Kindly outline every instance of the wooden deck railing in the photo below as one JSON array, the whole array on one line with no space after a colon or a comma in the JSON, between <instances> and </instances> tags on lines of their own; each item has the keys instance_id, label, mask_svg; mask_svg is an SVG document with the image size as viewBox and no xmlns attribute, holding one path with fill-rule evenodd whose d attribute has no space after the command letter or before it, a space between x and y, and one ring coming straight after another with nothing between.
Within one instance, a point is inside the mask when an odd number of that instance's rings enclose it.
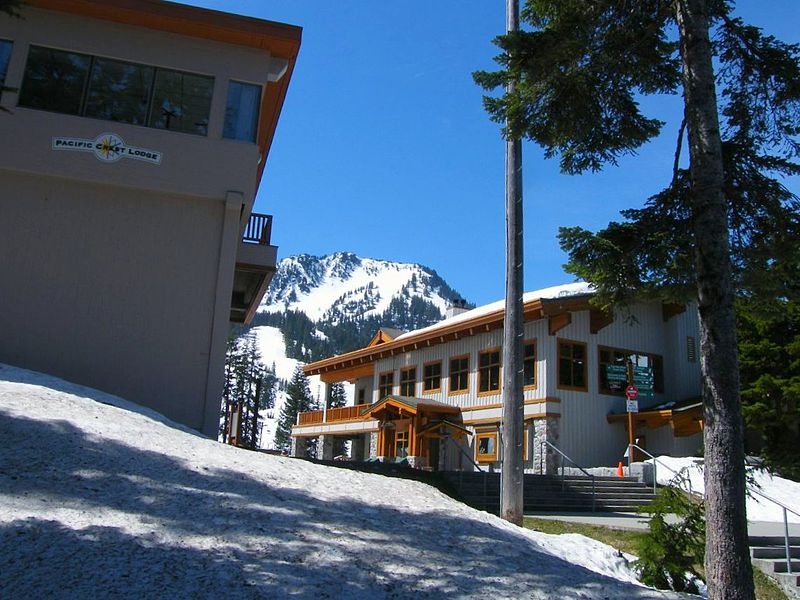
<instances>
[{"instance_id":1,"label":"wooden deck railing","mask_svg":"<svg viewBox=\"0 0 800 600\"><path fill-rule=\"evenodd\" d=\"M298 415L298 425L309 425L344 421L360 419L361 412L365 407L365 405L352 406L328 409L326 414L321 410L303 412Z\"/></svg>"},{"instance_id":2,"label":"wooden deck railing","mask_svg":"<svg viewBox=\"0 0 800 600\"><path fill-rule=\"evenodd\" d=\"M272 215L256 213L252 213L245 228L242 241L246 243L252 243L262 245L269 245L271 239Z\"/></svg>"}]
</instances>

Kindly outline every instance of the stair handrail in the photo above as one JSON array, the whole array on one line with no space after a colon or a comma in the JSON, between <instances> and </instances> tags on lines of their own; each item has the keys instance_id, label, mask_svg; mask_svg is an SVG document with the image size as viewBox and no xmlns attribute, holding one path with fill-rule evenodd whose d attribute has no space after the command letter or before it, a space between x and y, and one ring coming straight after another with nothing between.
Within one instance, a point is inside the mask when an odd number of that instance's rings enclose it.
<instances>
[{"instance_id":1,"label":"stair handrail","mask_svg":"<svg viewBox=\"0 0 800 600\"><path fill-rule=\"evenodd\" d=\"M787 506L780 501L758 490L754 489L750 485L746 485L746 489L747 493L759 496L777 505L782 508L784 527L784 545L787 567L787 573L791 575L792 573L789 530L788 523L788 516L787 511L795 515L800 516L800 512L793 509ZM680 471L676 471L636 444L632 444L630 446L636 448L651 458L654 463L654 471L653 475L654 483L654 492L657 478L656 463L660 464L679 477L688 467L683 467ZM685 480L689 487L688 491L690 495L693 495L690 478L686 476ZM701 492L700 497L705 495Z\"/></svg>"},{"instance_id":2,"label":"stair handrail","mask_svg":"<svg viewBox=\"0 0 800 600\"><path fill-rule=\"evenodd\" d=\"M595 476L589 472L570 457L553 444L547 440L542 440L540 446L540 459L543 464L545 460L545 456L541 449L545 444L554 450L560 455L571 463L592 480L592 512L595 512L596 498L596 491ZM562 485L562 489L564 484L564 480L563 459L562 462L561 469Z\"/></svg>"},{"instance_id":3,"label":"stair handrail","mask_svg":"<svg viewBox=\"0 0 800 600\"><path fill-rule=\"evenodd\" d=\"M784 545L787 568L787 572L790 576L793 574L791 562L791 556L789 536L788 517L787 511L799 516L800 516L800 512L794 510L776 499L771 497L764 493L747 486L747 492L757 495L781 507L783 512L784 526Z\"/></svg>"},{"instance_id":4,"label":"stair handrail","mask_svg":"<svg viewBox=\"0 0 800 600\"><path fill-rule=\"evenodd\" d=\"M680 483L685 480L688 486L688 490L686 490L691 498L694 494L692 487L691 480L688 476L684 478L682 474L683 472L688 470L686 466L677 471L661 461L656 457L643 448L635 444L630 444L629 448L635 448L653 460L654 471L653 472L653 492L656 493L657 477L657 465L659 464L674 474L678 481L680 488Z\"/></svg>"},{"instance_id":5,"label":"stair handrail","mask_svg":"<svg viewBox=\"0 0 800 600\"><path fill-rule=\"evenodd\" d=\"M488 472L483 470L479 464L451 437L449 436L444 436L446 440L452 443L461 453L464 456L468 459L477 470L483 474L483 505L484 509L487 509L488 501ZM463 470L459 468L459 490L463 489Z\"/></svg>"}]
</instances>

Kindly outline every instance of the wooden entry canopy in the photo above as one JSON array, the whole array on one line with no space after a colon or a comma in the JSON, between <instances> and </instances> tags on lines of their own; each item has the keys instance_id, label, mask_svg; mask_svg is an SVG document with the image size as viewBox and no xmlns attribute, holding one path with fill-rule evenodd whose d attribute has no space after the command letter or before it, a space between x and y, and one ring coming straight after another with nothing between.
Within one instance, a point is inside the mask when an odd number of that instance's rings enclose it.
<instances>
[{"instance_id":1,"label":"wooden entry canopy","mask_svg":"<svg viewBox=\"0 0 800 600\"><path fill-rule=\"evenodd\" d=\"M469 432L461 423L461 408L426 399L402 396L390 395L364 409L361 413L363 419L377 419L382 425L379 430L378 448L381 455L391 458L395 457L395 449L392 444L391 430L388 435L384 430L388 427L395 427L394 422L399 421L408 422L408 456L428 457L428 449L422 440L426 438L439 438L445 433L457 438L465 435Z\"/></svg>"},{"instance_id":2,"label":"wooden entry canopy","mask_svg":"<svg viewBox=\"0 0 800 600\"><path fill-rule=\"evenodd\" d=\"M703 431L704 420L702 400L698 398L691 399L677 403L664 404L634 414L633 418L635 426L640 425L653 429L671 424L675 437L687 437ZM612 423L623 422L627 425L628 419L627 412L623 413L612 413L607 416L607 422Z\"/></svg>"}]
</instances>

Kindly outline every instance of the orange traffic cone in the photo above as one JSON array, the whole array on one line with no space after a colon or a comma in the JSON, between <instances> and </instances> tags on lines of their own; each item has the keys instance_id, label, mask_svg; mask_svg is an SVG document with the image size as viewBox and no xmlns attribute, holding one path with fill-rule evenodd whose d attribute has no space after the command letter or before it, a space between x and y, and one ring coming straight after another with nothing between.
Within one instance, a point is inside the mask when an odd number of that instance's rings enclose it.
<instances>
[{"instance_id":1,"label":"orange traffic cone","mask_svg":"<svg viewBox=\"0 0 800 600\"><path fill-rule=\"evenodd\" d=\"M618 464L617 471L617 476L620 477L624 477L624 470L623 463L621 460Z\"/></svg>"}]
</instances>

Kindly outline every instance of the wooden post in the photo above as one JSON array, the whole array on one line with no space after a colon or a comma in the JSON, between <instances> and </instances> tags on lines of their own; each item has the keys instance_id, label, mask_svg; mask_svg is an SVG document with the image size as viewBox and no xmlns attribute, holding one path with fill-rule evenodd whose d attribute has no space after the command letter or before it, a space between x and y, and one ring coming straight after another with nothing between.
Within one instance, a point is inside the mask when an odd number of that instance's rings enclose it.
<instances>
[{"instance_id":1,"label":"wooden post","mask_svg":"<svg viewBox=\"0 0 800 600\"><path fill-rule=\"evenodd\" d=\"M501 493L501 518L518 525L523 525L523 426L524 417L523 372L523 236L522 175L521 141L518 136L506 140L505 191L506 233L506 284L503 355L503 414ZM519 0L507 0L506 29L509 34L519 30ZM507 86L507 93L514 93L516 84L512 79Z\"/></svg>"}]
</instances>

